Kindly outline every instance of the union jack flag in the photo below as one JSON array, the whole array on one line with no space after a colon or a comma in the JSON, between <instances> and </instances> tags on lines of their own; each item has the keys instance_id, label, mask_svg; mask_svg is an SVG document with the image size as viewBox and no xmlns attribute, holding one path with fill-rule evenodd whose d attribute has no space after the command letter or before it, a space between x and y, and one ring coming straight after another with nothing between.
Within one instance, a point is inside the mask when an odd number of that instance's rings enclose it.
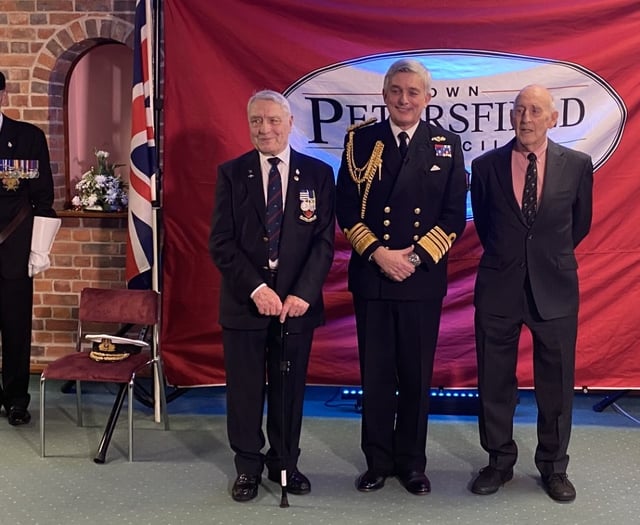
<instances>
[{"instance_id":1,"label":"union jack flag","mask_svg":"<svg viewBox=\"0 0 640 525\"><path fill-rule=\"evenodd\" d=\"M128 219L128 232L126 262L126 278L129 288L151 288L151 274L154 261L154 228L153 203L155 196L156 152L153 103L153 87L152 62L153 41L151 0L136 0L134 39L131 144Z\"/></svg>"}]
</instances>

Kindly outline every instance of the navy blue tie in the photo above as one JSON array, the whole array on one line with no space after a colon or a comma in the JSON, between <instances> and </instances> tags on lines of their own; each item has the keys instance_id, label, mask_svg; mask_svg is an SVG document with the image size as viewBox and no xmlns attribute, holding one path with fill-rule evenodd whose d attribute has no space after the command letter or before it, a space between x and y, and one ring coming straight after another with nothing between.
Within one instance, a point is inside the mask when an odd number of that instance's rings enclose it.
<instances>
[{"instance_id":1,"label":"navy blue tie","mask_svg":"<svg viewBox=\"0 0 640 525\"><path fill-rule=\"evenodd\" d=\"M266 214L267 232L269 241L268 248L269 260L276 261L279 255L279 243L283 211L282 200L282 188L281 177L277 166L281 160L276 157L267 159L271 166L268 177Z\"/></svg>"},{"instance_id":2,"label":"navy blue tie","mask_svg":"<svg viewBox=\"0 0 640 525\"><path fill-rule=\"evenodd\" d=\"M399 148L401 156L404 159L406 156L408 149L408 141L409 137L408 134L404 131L403 131L398 134L399 144Z\"/></svg>"},{"instance_id":3,"label":"navy blue tie","mask_svg":"<svg viewBox=\"0 0 640 525\"><path fill-rule=\"evenodd\" d=\"M537 210L537 166L536 162L537 158L534 153L530 153L527 157L529 161L526 171L522 202L522 212L528 225L531 226L534 222Z\"/></svg>"}]
</instances>

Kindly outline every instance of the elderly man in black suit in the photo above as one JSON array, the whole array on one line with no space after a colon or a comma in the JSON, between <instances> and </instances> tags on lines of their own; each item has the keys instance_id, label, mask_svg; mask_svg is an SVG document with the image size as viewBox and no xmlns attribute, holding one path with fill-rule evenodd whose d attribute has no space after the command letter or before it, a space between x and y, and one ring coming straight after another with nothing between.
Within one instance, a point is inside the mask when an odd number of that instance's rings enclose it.
<instances>
[{"instance_id":1,"label":"elderly man in black suit","mask_svg":"<svg viewBox=\"0 0 640 525\"><path fill-rule=\"evenodd\" d=\"M556 125L558 115L550 92L542 86L530 85L521 90L514 102L510 118L516 137L505 145L474 160L472 164L471 195L475 226L484 251L480 260L475 289L475 324L480 402L479 428L481 445L489 453L489 465L481 470L471 487L472 492L483 495L494 493L513 476L513 468L517 458L517 447L513 437L513 418L517 400L516 366L521 328L526 324L533 336L534 381L538 413L537 430L538 444L535 454L535 463L541 475L543 487L555 501L574 501L576 492L566 473L569 457L567 453L571 430L579 295L575 248L591 229L593 169L589 155L560 146L547 138L547 131Z\"/></svg>"},{"instance_id":2,"label":"elderly man in black suit","mask_svg":"<svg viewBox=\"0 0 640 525\"><path fill-rule=\"evenodd\" d=\"M60 222L52 208L54 194L48 147L44 133L32 124L12 119L0 112L0 328L2 340L2 385L0 389L0 402L6 411L10 425L28 424L31 418L28 408L30 397L28 391L30 366L33 290L32 276L49 267L49 251ZM6 77L0 71L0 110L7 102Z\"/></svg>"},{"instance_id":3,"label":"elderly man in black suit","mask_svg":"<svg viewBox=\"0 0 640 525\"><path fill-rule=\"evenodd\" d=\"M255 149L219 166L209 247L211 255L221 274L220 310L227 384L227 429L238 475L231 491L235 501L249 501L257 495L263 469L266 465L269 480L280 481L282 470L286 469L288 491L293 494L307 494L311 489L310 482L297 468L306 372L314 329L324 322L322 287L332 263L335 231L335 185L333 171L328 164L293 150L288 143L294 120L287 99L279 93L266 90L253 95L248 102L248 118L251 138ZM265 377L267 377L267 433L270 449L262 454L265 438L262 429L262 416L265 393ZM282 373L281 358L283 322L286 327L286 359L290 369ZM285 383L285 396L281 395L283 379Z\"/></svg>"},{"instance_id":4,"label":"elderly man in black suit","mask_svg":"<svg viewBox=\"0 0 640 525\"><path fill-rule=\"evenodd\" d=\"M410 494L427 495L432 488L425 472L427 426L431 380L443 299L446 293L448 252L465 227L467 181L460 138L452 133L420 119L431 98L431 75L419 61L402 59L392 63L385 76L382 93L390 118L377 124L360 126L348 131L337 183L337 220L353 247L348 270L348 287L353 294L363 395L361 447L367 461L367 470L355 481L358 491L369 492L382 488L388 476L395 475Z\"/></svg>"}]
</instances>

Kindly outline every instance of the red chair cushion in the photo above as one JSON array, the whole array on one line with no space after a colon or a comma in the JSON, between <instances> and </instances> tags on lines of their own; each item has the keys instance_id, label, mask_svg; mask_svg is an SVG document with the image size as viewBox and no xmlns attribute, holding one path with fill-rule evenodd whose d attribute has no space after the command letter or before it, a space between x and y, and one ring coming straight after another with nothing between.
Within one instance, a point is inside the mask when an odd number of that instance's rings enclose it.
<instances>
[{"instance_id":1,"label":"red chair cushion","mask_svg":"<svg viewBox=\"0 0 640 525\"><path fill-rule=\"evenodd\" d=\"M48 364L42 374L45 379L73 380L103 382L127 383L133 374L146 365L151 359L150 352L144 351L137 354L133 354L121 361L111 362L97 362L90 358L88 352L78 352L64 356Z\"/></svg>"}]
</instances>

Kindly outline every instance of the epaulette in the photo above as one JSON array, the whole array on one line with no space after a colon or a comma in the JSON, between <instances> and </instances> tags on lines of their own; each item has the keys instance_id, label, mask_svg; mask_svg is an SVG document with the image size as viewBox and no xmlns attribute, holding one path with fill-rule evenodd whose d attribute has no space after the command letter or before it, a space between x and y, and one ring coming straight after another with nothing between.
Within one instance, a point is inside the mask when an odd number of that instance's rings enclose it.
<instances>
[{"instance_id":1,"label":"epaulette","mask_svg":"<svg viewBox=\"0 0 640 525\"><path fill-rule=\"evenodd\" d=\"M360 123L355 123L351 125L347 128L347 133L376 122L378 118L374 117L372 117Z\"/></svg>"}]
</instances>

